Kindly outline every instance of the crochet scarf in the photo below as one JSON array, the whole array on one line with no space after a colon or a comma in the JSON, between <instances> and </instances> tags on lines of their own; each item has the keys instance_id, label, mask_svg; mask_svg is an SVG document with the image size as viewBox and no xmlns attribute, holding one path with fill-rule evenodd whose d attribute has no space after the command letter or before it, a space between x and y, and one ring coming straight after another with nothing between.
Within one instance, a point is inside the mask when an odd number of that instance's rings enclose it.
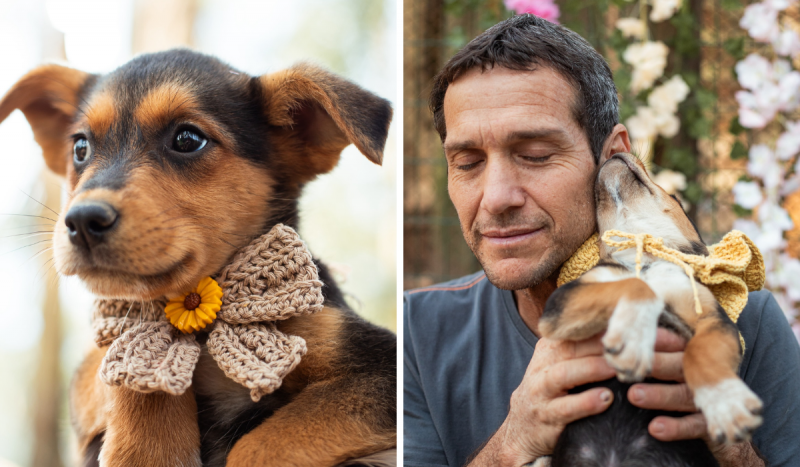
<instances>
[{"instance_id":1,"label":"crochet scarf","mask_svg":"<svg viewBox=\"0 0 800 467\"><path fill-rule=\"evenodd\" d=\"M694 282L694 278L707 286L731 320L736 323L748 300L748 292L759 290L763 287L765 280L765 269L763 257L758 249L744 233L734 230L725 235L719 243L708 247L709 252L708 256L686 254L663 245L663 240L647 234L630 234L614 230L605 232L602 239L596 234L589 238L563 265L557 281L558 287L576 279L594 267L600 260L599 244L601 240L611 247L620 250L631 248L637 249L636 262L636 272L638 277L644 252L680 266L691 279L696 304L699 303ZM740 333L740 341L744 353L745 343ZM613 237L622 238L622 241L613 240ZM698 314L701 309L697 306Z\"/></svg>"},{"instance_id":2,"label":"crochet scarf","mask_svg":"<svg viewBox=\"0 0 800 467\"><path fill-rule=\"evenodd\" d=\"M200 332L208 332L206 347L226 376L249 389L254 402L280 387L284 377L296 367L307 351L305 340L298 336L286 335L276 328L277 321L322 310L323 297L317 269L308 250L296 232L288 226L279 224L235 254L232 262L215 276L223 291L222 304L215 320ZM100 366L99 377L108 385L121 385L140 392L162 391L175 395L183 394L191 384L193 372L202 351L195 334L184 334L171 324L164 311L166 298L143 302L100 299L95 302L93 321L96 342L100 346L111 344Z\"/></svg>"}]
</instances>

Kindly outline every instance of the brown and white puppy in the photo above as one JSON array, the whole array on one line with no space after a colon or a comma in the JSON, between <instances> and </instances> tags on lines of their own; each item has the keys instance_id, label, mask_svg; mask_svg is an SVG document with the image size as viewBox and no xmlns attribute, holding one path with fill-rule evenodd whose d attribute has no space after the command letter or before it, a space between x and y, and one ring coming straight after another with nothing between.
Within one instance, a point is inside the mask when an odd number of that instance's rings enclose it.
<instances>
[{"instance_id":1,"label":"brown and white puppy","mask_svg":"<svg viewBox=\"0 0 800 467\"><path fill-rule=\"evenodd\" d=\"M68 199L54 230L55 261L60 274L78 275L95 295L140 301L182 291L224 267L235 251L280 222L297 228L297 201L304 184L337 165L341 150L352 143L373 163L380 165L392 112L388 102L326 71L305 64L264 76L250 77L209 56L183 49L141 56L107 75L99 76L56 65L41 66L20 79L0 101L0 123L15 109L20 109L29 121L49 167L68 181ZM253 404L245 388L228 379L204 351L191 388L183 395L143 394L101 383L96 373L106 347L90 353L76 374L71 395L72 417L86 465L120 466L329 466L396 445L396 338L390 332L367 323L350 310L326 268L318 262L326 307L317 314L284 320L277 325L283 332L303 337L309 346L307 355L276 392Z\"/></svg>"},{"instance_id":2,"label":"brown and white puppy","mask_svg":"<svg viewBox=\"0 0 800 467\"><path fill-rule=\"evenodd\" d=\"M736 442L749 438L752 431L762 423L759 414L762 403L737 375L741 354L737 328L704 285L697 283L703 313L697 314L690 279L679 266L644 253L640 278L635 277L635 249L617 251L601 243L599 264L579 279L557 289L547 302L540 327L543 336L556 339L581 340L606 330L603 340L606 361L617 371L617 378L623 382L642 381L652 369L657 326L661 324L674 330L688 339L683 360L685 381L694 394L695 405L706 417L711 438L721 442ZM628 153L613 155L600 169L595 186L598 229L600 234L613 229L633 234L646 233L663 238L665 246L690 254L707 255L708 251L695 228L676 199L672 198L651 180L640 160Z\"/></svg>"}]
</instances>

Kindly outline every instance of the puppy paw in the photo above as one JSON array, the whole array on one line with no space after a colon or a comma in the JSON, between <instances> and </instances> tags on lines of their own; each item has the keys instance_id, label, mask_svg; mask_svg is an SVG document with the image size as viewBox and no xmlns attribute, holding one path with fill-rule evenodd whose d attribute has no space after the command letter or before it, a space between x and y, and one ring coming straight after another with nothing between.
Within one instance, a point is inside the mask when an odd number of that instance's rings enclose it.
<instances>
[{"instance_id":1,"label":"puppy paw","mask_svg":"<svg viewBox=\"0 0 800 467\"><path fill-rule=\"evenodd\" d=\"M750 439L753 431L764 421L760 415L763 405L760 399L749 388L743 381L737 378L730 378L722 381L712 386L704 386L694 390L694 398L695 404L705 416L708 424L708 429L711 439L719 443L736 443Z\"/></svg>"},{"instance_id":2,"label":"puppy paw","mask_svg":"<svg viewBox=\"0 0 800 467\"><path fill-rule=\"evenodd\" d=\"M642 301L632 301L622 298L618 303L609 322L607 330L602 340L605 351L604 356L609 365L616 370L618 379L623 382L635 382L642 381L652 369L658 318L663 309L663 302L658 299Z\"/></svg>"}]
</instances>

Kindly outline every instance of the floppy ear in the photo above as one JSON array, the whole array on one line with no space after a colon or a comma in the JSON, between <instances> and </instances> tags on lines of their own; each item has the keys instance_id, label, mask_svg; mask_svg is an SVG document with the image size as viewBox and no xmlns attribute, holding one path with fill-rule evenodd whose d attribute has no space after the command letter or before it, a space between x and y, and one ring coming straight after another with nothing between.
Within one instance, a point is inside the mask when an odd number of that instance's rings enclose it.
<instances>
[{"instance_id":1,"label":"floppy ear","mask_svg":"<svg viewBox=\"0 0 800 467\"><path fill-rule=\"evenodd\" d=\"M78 109L79 95L89 77L94 76L87 73L66 67L51 64L38 67L21 78L6 94L0 101L0 124L15 109L21 110L31 126L37 143L41 146L46 163L50 169L59 174L64 175L66 171L67 156L69 148L67 131Z\"/></svg>"},{"instance_id":2,"label":"floppy ear","mask_svg":"<svg viewBox=\"0 0 800 467\"><path fill-rule=\"evenodd\" d=\"M352 142L364 156L376 164L381 164L392 112L389 102L329 72L307 64L300 64L283 71L259 77L266 101L266 113L269 124L279 128L284 144L292 146L286 156L297 160L284 160L300 183L333 169L338 162L341 151Z\"/></svg>"}]
</instances>

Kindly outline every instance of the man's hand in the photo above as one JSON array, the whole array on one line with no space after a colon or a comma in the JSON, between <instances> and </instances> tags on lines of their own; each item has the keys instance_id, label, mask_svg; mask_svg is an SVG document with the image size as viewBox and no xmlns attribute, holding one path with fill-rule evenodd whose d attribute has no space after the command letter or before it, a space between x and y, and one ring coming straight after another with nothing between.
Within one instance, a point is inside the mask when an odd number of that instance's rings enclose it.
<instances>
[{"instance_id":1,"label":"man's hand","mask_svg":"<svg viewBox=\"0 0 800 467\"><path fill-rule=\"evenodd\" d=\"M648 430L653 437L662 441L671 441L701 438L705 440L722 466L761 466L765 465L750 443L742 443L735 445L718 444L709 440L705 416L698 412L694 404L692 394L683 379L683 350L686 342L675 334L659 328L654 364L651 376L656 379L668 381L676 381L681 384L649 384L643 383L632 385L628 392L628 399L635 406L646 409L686 412L691 414L679 418L663 416L655 417L649 425Z\"/></svg>"},{"instance_id":2,"label":"man's hand","mask_svg":"<svg viewBox=\"0 0 800 467\"><path fill-rule=\"evenodd\" d=\"M578 342L556 341L543 338L539 340L520 386L512 394L509 413L505 421L469 466L493 465L518 467L551 453L564 426L572 421L602 412L612 403L613 393L606 388L594 388L578 394L566 394L569 389L587 383L605 380L614 376L615 372L604 360L600 336Z\"/></svg>"}]
</instances>

